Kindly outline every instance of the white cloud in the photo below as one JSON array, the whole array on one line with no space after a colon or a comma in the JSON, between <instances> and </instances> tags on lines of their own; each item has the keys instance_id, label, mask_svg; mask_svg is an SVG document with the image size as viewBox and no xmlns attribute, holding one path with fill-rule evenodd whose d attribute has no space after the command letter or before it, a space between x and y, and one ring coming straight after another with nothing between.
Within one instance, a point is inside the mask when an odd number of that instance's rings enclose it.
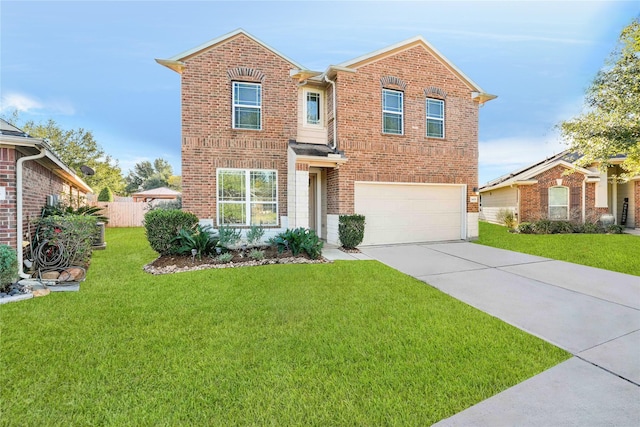
<instances>
[{"instance_id":1,"label":"white cloud","mask_svg":"<svg viewBox=\"0 0 640 427\"><path fill-rule=\"evenodd\" d=\"M21 93L14 92L2 95L0 99L0 112L9 112L15 110L22 112L33 114L54 114L71 115L75 114L75 109L69 101L61 99L54 99L43 101L36 97Z\"/></svg>"},{"instance_id":2,"label":"white cloud","mask_svg":"<svg viewBox=\"0 0 640 427\"><path fill-rule=\"evenodd\" d=\"M36 99L23 94L15 93L10 93L6 95L3 95L0 101L0 111L4 112L7 111L17 110L21 112L28 112L35 109L42 109L42 103Z\"/></svg>"}]
</instances>

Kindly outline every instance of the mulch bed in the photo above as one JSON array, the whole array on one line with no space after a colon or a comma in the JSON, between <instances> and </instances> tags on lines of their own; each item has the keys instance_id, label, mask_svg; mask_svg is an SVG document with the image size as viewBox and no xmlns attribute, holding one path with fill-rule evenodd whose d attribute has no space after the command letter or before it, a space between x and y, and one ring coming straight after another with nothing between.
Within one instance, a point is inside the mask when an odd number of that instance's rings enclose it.
<instances>
[{"instance_id":1,"label":"mulch bed","mask_svg":"<svg viewBox=\"0 0 640 427\"><path fill-rule=\"evenodd\" d=\"M272 247L262 248L264 252L264 257L261 261L249 257L249 250L243 251L229 251L234 255L230 262L225 262L219 261L213 256L203 256L200 260L198 257L175 255L171 255L161 256L152 262L144 266L143 270L152 274L168 274L180 272L210 269L228 268L280 264L303 264L324 263L329 262L323 258L315 260L308 257L305 252L295 257L289 250L279 254L276 248Z\"/></svg>"}]
</instances>

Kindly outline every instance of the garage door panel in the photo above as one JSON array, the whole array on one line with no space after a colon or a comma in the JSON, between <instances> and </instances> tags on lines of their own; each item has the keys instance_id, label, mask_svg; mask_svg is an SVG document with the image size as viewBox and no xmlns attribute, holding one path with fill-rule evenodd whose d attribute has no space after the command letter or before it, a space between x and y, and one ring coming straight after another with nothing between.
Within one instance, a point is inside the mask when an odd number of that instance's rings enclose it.
<instances>
[{"instance_id":1,"label":"garage door panel","mask_svg":"<svg viewBox=\"0 0 640 427\"><path fill-rule=\"evenodd\" d=\"M355 183L355 212L366 216L365 236L362 244L384 244L429 241L456 240L461 238L462 230L462 199L463 195L461 186L432 185L398 184Z\"/></svg>"}]
</instances>

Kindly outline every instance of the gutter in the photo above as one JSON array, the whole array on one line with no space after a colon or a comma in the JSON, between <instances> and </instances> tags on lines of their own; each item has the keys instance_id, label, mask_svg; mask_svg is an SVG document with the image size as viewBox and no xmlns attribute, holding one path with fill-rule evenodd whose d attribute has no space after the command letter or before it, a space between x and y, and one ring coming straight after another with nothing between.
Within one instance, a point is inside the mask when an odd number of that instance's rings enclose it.
<instances>
[{"instance_id":1,"label":"gutter","mask_svg":"<svg viewBox=\"0 0 640 427\"><path fill-rule=\"evenodd\" d=\"M336 95L336 91L335 80L330 80L325 73L324 78L326 82L330 83L332 87L333 113L333 119L334 117L333 126L333 143L331 147L334 150L336 150L338 138L337 140L337 114Z\"/></svg>"},{"instance_id":2,"label":"gutter","mask_svg":"<svg viewBox=\"0 0 640 427\"><path fill-rule=\"evenodd\" d=\"M16 228L17 226L16 246L19 275L20 277L25 279L30 277L29 275L24 273L23 258L22 236L23 234L23 163L27 161L39 159L44 157L48 154L46 148L41 148L39 153L31 156L21 157L16 161L16 213L17 221Z\"/></svg>"}]
</instances>

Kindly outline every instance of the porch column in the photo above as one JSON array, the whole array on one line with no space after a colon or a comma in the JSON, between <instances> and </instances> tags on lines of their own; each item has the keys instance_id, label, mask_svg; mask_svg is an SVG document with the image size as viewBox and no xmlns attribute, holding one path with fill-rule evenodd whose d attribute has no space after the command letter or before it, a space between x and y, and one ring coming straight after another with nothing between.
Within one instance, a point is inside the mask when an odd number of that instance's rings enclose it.
<instances>
[{"instance_id":1,"label":"porch column","mask_svg":"<svg viewBox=\"0 0 640 427\"><path fill-rule=\"evenodd\" d=\"M295 163L295 169L290 171L288 186L288 227L292 229L302 227L309 228L309 208L308 204L309 192L308 188L309 184L309 163Z\"/></svg>"}]
</instances>

